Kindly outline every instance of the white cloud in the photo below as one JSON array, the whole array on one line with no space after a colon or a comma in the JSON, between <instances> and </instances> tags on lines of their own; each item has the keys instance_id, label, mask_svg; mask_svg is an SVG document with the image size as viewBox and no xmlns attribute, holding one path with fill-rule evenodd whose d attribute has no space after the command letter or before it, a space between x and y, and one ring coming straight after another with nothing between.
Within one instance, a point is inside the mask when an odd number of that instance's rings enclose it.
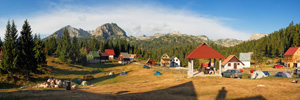
<instances>
[{"instance_id":1,"label":"white cloud","mask_svg":"<svg viewBox=\"0 0 300 100\"><path fill-rule=\"evenodd\" d=\"M64 26L69 25L77 28L81 28L87 30L93 30L97 27L105 23L116 23L127 32L127 35L132 35L134 36L144 34L148 36L157 33L167 33L175 31L180 31L181 33L195 35L205 35L212 39L227 38L233 38L245 40L249 38L250 34L240 31L234 29L227 26L222 23L222 20L234 20L234 19L219 17L208 17L205 15L196 14L192 12L184 10L177 10L149 5L145 6L141 5L142 6L123 5L125 6L115 6L87 7L69 6L65 8L58 8L54 9L49 12L39 12L34 15L29 16L22 18L24 16L21 16L15 20L19 29L21 29L21 24L22 26L24 20L27 18L29 22L32 27L33 33L41 33L42 36L49 35ZM6 21L1 21L4 19L0 19L0 32L5 32ZM2 38L5 34L1 34Z\"/></svg>"}]
</instances>

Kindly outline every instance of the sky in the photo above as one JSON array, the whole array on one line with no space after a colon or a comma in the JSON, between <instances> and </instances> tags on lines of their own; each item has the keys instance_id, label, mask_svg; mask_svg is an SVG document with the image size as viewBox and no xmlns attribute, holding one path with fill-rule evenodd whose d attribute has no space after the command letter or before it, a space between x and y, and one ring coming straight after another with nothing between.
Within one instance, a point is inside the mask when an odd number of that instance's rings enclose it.
<instances>
[{"instance_id":1,"label":"sky","mask_svg":"<svg viewBox=\"0 0 300 100\"><path fill-rule=\"evenodd\" d=\"M232 38L241 40L245 40L249 39L252 33L267 33L269 34L280 29L288 26L291 22L298 23L300 22L300 5L300 0L2 0L0 4L0 37L3 38L5 33L7 22L12 20L16 23L19 33L26 18L28 20L34 34L40 34L42 38L51 34L63 27L69 25L76 28L81 28L85 30L94 30L98 27L106 23L115 23L126 31L127 35L136 36L146 35L150 36L156 33L170 33L175 31L179 31L183 34L198 36L199 35L206 35L211 39Z\"/></svg>"}]
</instances>

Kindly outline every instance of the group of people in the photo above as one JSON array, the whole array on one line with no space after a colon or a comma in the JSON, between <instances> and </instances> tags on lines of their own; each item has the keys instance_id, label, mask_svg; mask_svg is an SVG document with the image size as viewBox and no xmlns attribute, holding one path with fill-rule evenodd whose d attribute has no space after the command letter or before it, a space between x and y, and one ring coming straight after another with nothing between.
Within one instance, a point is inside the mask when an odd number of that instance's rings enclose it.
<instances>
[{"instance_id":1,"label":"group of people","mask_svg":"<svg viewBox=\"0 0 300 100\"><path fill-rule=\"evenodd\" d=\"M66 82L62 82L61 80L53 78L50 78L46 81L48 82L44 82L43 87L46 88L61 88L66 86Z\"/></svg>"},{"instance_id":2,"label":"group of people","mask_svg":"<svg viewBox=\"0 0 300 100\"><path fill-rule=\"evenodd\" d=\"M215 74L216 70L214 66L214 63L208 62L206 63L202 63L200 69L198 70L200 74L200 72L203 72L205 74Z\"/></svg>"}]
</instances>

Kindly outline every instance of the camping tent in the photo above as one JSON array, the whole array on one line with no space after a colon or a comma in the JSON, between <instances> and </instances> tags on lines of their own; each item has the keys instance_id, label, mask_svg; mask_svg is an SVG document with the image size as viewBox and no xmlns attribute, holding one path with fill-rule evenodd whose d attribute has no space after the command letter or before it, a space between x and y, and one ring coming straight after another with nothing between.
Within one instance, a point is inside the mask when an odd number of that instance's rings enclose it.
<instances>
[{"instance_id":1,"label":"camping tent","mask_svg":"<svg viewBox=\"0 0 300 100\"><path fill-rule=\"evenodd\" d=\"M143 68L145 68L149 69L150 67L146 65L144 65Z\"/></svg>"},{"instance_id":2,"label":"camping tent","mask_svg":"<svg viewBox=\"0 0 300 100\"><path fill-rule=\"evenodd\" d=\"M90 85L87 81L82 81L81 85L85 86Z\"/></svg>"},{"instance_id":3,"label":"camping tent","mask_svg":"<svg viewBox=\"0 0 300 100\"><path fill-rule=\"evenodd\" d=\"M153 74L156 75L161 75L163 74L158 71L157 71Z\"/></svg>"},{"instance_id":4,"label":"camping tent","mask_svg":"<svg viewBox=\"0 0 300 100\"><path fill-rule=\"evenodd\" d=\"M121 72L120 75L127 75L127 72L125 71L123 72Z\"/></svg>"},{"instance_id":5,"label":"camping tent","mask_svg":"<svg viewBox=\"0 0 300 100\"><path fill-rule=\"evenodd\" d=\"M275 77L279 77L292 78L290 74L286 72L279 72L274 75Z\"/></svg>"},{"instance_id":6,"label":"camping tent","mask_svg":"<svg viewBox=\"0 0 300 100\"><path fill-rule=\"evenodd\" d=\"M268 77L262 72L263 71L257 70L255 71L254 71L252 76L251 79L259 79L264 77Z\"/></svg>"},{"instance_id":7,"label":"camping tent","mask_svg":"<svg viewBox=\"0 0 300 100\"><path fill-rule=\"evenodd\" d=\"M76 84L80 85L81 83L81 79L77 79L73 82Z\"/></svg>"},{"instance_id":8,"label":"camping tent","mask_svg":"<svg viewBox=\"0 0 300 100\"><path fill-rule=\"evenodd\" d=\"M269 72L267 71L263 71L263 73L267 76L269 76Z\"/></svg>"}]
</instances>

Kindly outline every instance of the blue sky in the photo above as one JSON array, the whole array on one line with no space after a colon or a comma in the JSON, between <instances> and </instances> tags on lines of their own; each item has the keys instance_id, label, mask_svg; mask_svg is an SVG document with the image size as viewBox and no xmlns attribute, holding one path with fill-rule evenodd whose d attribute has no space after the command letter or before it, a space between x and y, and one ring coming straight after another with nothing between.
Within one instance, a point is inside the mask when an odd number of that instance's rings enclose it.
<instances>
[{"instance_id":1,"label":"blue sky","mask_svg":"<svg viewBox=\"0 0 300 100\"><path fill-rule=\"evenodd\" d=\"M248 39L252 33L271 33L284 27L288 26L290 22L299 23L300 19L299 7L300 1L298 0L136 0L59 0L5 0L0 2L0 27L1 37L4 37L5 27L8 20L15 20L15 21L20 32L24 20L28 19L32 27L34 33L38 33L44 37L54 32L63 26L70 25L77 28L82 28L86 30L93 30L97 27L105 23L109 23L113 22L118 24L122 28L130 35L139 36L143 34L152 35L155 33L167 33L175 31L180 31L181 33L193 35L205 35L212 39L227 38L234 38L244 40Z\"/></svg>"}]
</instances>

